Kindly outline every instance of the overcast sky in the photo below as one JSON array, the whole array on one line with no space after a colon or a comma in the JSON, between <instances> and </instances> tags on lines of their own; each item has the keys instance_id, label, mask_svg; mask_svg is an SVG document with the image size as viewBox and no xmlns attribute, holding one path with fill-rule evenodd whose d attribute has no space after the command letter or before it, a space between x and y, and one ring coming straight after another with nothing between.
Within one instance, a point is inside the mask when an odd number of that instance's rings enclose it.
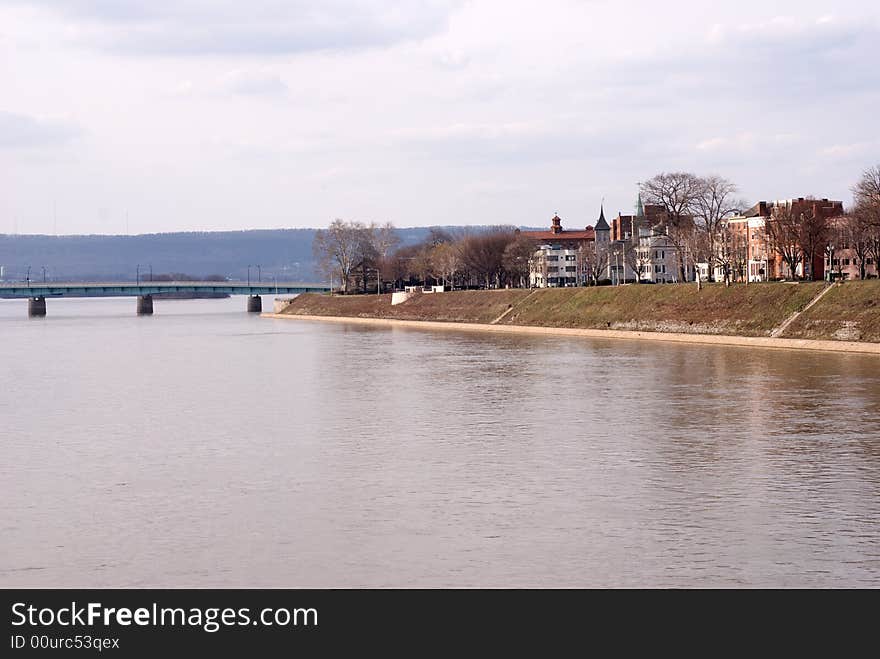
<instances>
[{"instance_id":1,"label":"overcast sky","mask_svg":"<svg viewBox=\"0 0 880 659\"><path fill-rule=\"evenodd\" d=\"M162 231L325 226L335 217L415 225L496 223L541 226L557 211L568 228L594 223L602 197L608 214L632 211L639 182L665 169L717 173L736 181L746 201L813 195L850 201L850 187L865 167L880 163L880 2L739 0L735 2L592 0L355 1L337 0L0 0L0 233L141 233Z\"/></svg>"}]
</instances>

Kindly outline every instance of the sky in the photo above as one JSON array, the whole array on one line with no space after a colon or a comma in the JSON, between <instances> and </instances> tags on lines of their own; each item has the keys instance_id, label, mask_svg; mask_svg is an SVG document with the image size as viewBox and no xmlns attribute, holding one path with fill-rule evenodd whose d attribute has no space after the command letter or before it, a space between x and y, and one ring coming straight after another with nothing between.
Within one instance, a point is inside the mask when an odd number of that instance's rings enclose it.
<instances>
[{"instance_id":1,"label":"sky","mask_svg":"<svg viewBox=\"0 0 880 659\"><path fill-rule=\"evenodd\" d=\"M738 185L743 202L813 195L850 202L850 189L864 168L880 163L880 4L873 0L704 2L698 1L514 0L320 0L0 0L0 233L110 234L325 226L335 218L409 226L487 224L545 226L556 212L568 229L594 224L603 198L607 215L632 212L639 182L665 170L724 175Z\"/></svg>"}]
</instances>

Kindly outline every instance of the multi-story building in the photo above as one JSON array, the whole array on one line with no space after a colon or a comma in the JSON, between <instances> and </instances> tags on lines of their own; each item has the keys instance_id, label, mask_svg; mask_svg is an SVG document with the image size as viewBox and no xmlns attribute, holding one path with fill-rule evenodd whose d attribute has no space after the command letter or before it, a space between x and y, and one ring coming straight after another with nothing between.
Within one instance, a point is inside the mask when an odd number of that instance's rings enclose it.
<instances>
[{"instance_id":1,"label":"multi-story building","mask_svg":"<svg viewBox=\"0 0 880 659\"><path fill-rule=\"evenodd\" d=\"M768 223L779 221L774 217L780 212L791 213L793 217L809 217L831 222L843 215L843 202L824 199L801 198L780 200L773 202L761 201L740 215L725 220L721 238L717 244L720 251L717 259L719 263L728 263L734 279L745 277L751 282L812 275L813 279L823 279L826 268L826 245L822 244L815 252L810 263L805 263L803 258L793 274L772 242L772 231L768 231ZM723 278L723 268L720 264L716 268L716 277Z\"/></svg>"},{"instance_id":2,"label":"multi-story building","mask_svg":"<svg viewBox=\"0 0 880 659\"><path fill-rule=\"evenodd\" d=\"M638 280L642 282L663 283L671 283L679 281L677 249L663 229L665 225L658 225L652 228L640 227L638 245L634 264L638 270Z\"/></svg>"},{"instance_id":3,"label":"multi-story building","mask_svg":"<svg viewBox=\"0 0 880 659\"><path fill-rule=\"evenodd\" d=\"M588 226L583 230L564 230L557 214L551 220L551 225L548 231L518 231L518 234L534 241L536 246L535 254L530 265L529 281L531 286L538 287L579 286L589 281L591 251L595 253L597 243L605 246L608 242L608 227L602 211L597 227Z\"/></svg>"},{"instance_id":4,"label":"multi-story building","mask_svg":"<svg viewBox=\"0 0 880 659\"><path fill-rule=\"evenodd\" d=\"M531 287L560 287L580 285L584 280L584 272L583 265L580 255L581 248L563 247L559 244L546 244L540 246L536 251L530 267L530 273L529 278Z\"/></svg>"}]
</instances>

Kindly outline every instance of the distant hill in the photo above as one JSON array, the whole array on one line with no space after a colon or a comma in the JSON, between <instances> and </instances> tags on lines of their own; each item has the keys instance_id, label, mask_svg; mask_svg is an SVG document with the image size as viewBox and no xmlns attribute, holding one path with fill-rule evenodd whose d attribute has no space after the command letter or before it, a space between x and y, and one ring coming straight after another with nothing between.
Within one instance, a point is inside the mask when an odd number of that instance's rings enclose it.
<instances>
[{"instance_id":1,"label":"distant hill","mask_svg":"<svg viewBox=\"0 0 880 659\"><path fill-rule=\"evenodd\" d=\"M263 278L291 281L320 281L312 255L312 243L316 229L285 229L211 232L182 232L123 236L90 235L72 236L16 235L0 234L0 261L5 281L25 280L29 265L31 281L42 281L44 265L49 280L135 280L138 263L142 274L148 274L151 264L154 273L180 272L198 276L217 275L242 280L247 277L248 264L260 265ZM431 227L397 229L403 245L418 243L426 237ZM453 232L461 231L463 227L443 226L438 228ZM251 267L251 279L257 278L257 267Z\"/></svg>"}]
</instances>

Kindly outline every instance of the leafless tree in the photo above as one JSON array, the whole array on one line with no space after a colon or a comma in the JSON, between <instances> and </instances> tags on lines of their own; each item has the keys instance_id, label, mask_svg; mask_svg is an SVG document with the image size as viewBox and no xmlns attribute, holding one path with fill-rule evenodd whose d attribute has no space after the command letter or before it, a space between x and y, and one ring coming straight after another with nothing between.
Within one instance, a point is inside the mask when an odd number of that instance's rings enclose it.
<instances>
[{"instance_id":1,"label":"leafless tree","mask_svg":"<svg viewBox=\"0 0 880 659\"><path fill-rule=\"evenodd\" d=\"M359 258L365 225L358 222L347 222L340 219L335 219L326 230L320 230L316 232L313 243L313 252L320 269L329 277L334 280L338 277L340 287L343 293L347 293L349 289L349 281L353 272L360 264Z\"/></svg>"},{"instance_id":2,"label":"leafless tree","mask_svg":"<svg viewBox=\"0 0 880 659\"><path fill-rule=\"evenodd\" d=\"M431 250L430 255L433 271L435 276L441 279L444 285L454 286L456 276L460 269L460 260L458 254L458 247L453 243L449 242L445 242L436 245Z\"/></svg>"},{"instance_id":3,"label":"leafless tree","mask_svg":"<svg viewBox=\"0 0 880 659\"><path fill-rule=\"evenodd\" d=\"M829 221L824 215L817 211L816 205L811 202L798 208L797 212L800 229L799 242L804 256L804 270L810 280L815 280L814 263L816 258L821 255L828 238L829 228Z\"/></svg>"},{"instance_id":4,"label":"leafless tree","mask_svg":"<svg viewBox=\"0 0 880 659\"><path fill-rule=\"evenodd\" d=\"M634 273L636 283L641 283L643 278L644 271L651 262L649 252L641 245L637 236L632 239L620 245L620 264L622 267L623 280L625 281L626 267L628 266ZM618 272L619 279L622 272Z\"/></svg>"},{"instance_id":5,"label":"leafless tree","mask_svg":"<svg viewBox=\"0 0 880 659\"><path fill-rule=\"evenodd\" d=\"M880 227L880 164L864 171L862 176L857 184L853 187L853 191L855 202L855 206L859 208L864 221L875 226Z\"/></svg>"},{"instance_id":6,"label":"leafless tree","mask_svg":"<svg viewBox=\"0 0 880 659\"><path fill-rule=\"evenodd\" d=\"M855 203L853 214L858 218L867 243L867 253L873 261L880 276L880 164L864 171L859 181L853 188Z\"/></svg>"},{"instance_id":7,"label":"leafless tree","mask_svg":"<svg viewBox=\"0 0 880 659\"><path fill-rule=\"evenodd\" d=\"M880 249L880 225L874 225L869 214L865 213L860 206L856 206L853 211L840 218L840 222L844 240L852 251L859 268L859 279L866 280L868 260L872 258L872 243L876 240Z\"/></svg>"},{"instance_id":8,"label":"leafless tree","mask_svg":"<svg viewBox=\"0 0 880 659\"><path fill-rule=\"evenodd\" d=\"M749 246L746 232L733 230L725 223L724 235L726 236L727 248L727 260L728 266L724 271L729 283L729 273L732 273L734 278L743 282L748 283Z\"/></svg>"},{"instance_id":9,"label":"leafless tree","mask_svg":"<svg viewBox=\"0 0 880 659\"><path fill-rule=\"evenodd\" d=\"M379 272L379 285L381 289L382 280L388 276L393 270L390 263L390 259L391 255L396 249L400 243L400 239L395 228L389 221L383 225L379 226L374 229L374 243L377 256L377 268Z\"/></svg>"},{"instance_id":10,"label":"leafless tree","mask_svg":"<svg viewBox=\"0 0 880 659\"><path fill-rule=\"evenodd\" d=\"M771 250L780 256L788 268L790 278L797 278L797 270L803 259L804 255L800 242L801 236L800 215L792 205L781 205L773 207L772 216L767 221L765 226Z\"/></svg>"},{"instance_id":11,"label":"leafless tree","mask_svg":"<svg viewBox=\"0 0 880 659\"><path fill-rule=\"evenodd\" d=\"M608 244L595 241L582 245L579 251L580 268L586 273L589 280L592 285L598 285L599 279L605 279L608 271L609 259L610 254Z\"/></svg>"},{"instance_id":12,"label":"leafless tree","mask_svg":"<svg viewBox=\"0 0 880 659\"><path fill-rule=\"evenodd\" d=\"M503 261L503 255L508 243L514 239L515 235L512 227L496 227L481 233L468 235L460 241L460 257L464 266L473 274L488 288L500 286L505 278L505 271Z\"/></svg>"},{"instance_id":13,"label":"leafless tree","mask_svg":"<svg viewBox=\"0 0 880 659\"><path fill-rule=\"evenodd\" d=\"M694 247L695 260L704 261L709 265L709 282L714 280L714 266L719 265L727 274L731 264L729 257L725 262L719 262L719 248L718 241L722 236L723 225L726 219L738 213L746 203L737 197L738 188L734 183L718 175L711 175L697 179L695 192L690 207L695 217L695 230L701 236Z\"/></svg>"},{"instance_id":14,"label":"leafless tree","mask_svg":"<svg viewBox=\"0 0 880 659\"><path fill-rule=\"evenodd\" d=\"M526 287L530 272L530 265L534 257L536 247L533 240L518 234L514 239L507 244L503 253L502 262L507 275L514 284L520 287Z\"/></svg>"},{"instance_id":15,"label":"leafless tree","mask_svg":"<svg viewBox=\"0 0 880 659\"><path fill-rule=\"evenodd\" d=\"M645 202L662 206L665 212L666 233L676 249L681 280L686 280L686 268L684 260L684 249L694 230L694 211L697 198L704 186L702 179L692 173L684 172L660 173L640 185L641 193Z\"/></svg>"}]
</instances>

